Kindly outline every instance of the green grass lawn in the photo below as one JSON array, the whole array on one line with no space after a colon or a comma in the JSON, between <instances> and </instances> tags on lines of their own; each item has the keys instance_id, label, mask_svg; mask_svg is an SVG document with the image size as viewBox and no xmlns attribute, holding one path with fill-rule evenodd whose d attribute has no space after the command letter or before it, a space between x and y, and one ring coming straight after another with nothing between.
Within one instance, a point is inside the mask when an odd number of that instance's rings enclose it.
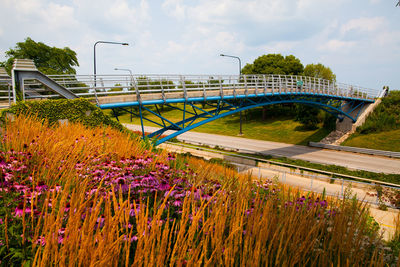
<instances>
[{"instance_id":1,"label":"green grass lawn","mask_svg":"<svg viewBox=\"0 0 400 267\"><path fill-rule=\"evenodd\" d=\"M266 120L262 120L261 116L253 116L248 116L254 119L244 119L247 117L243 115L243 138L247 138L287 143L292 144L306 145L310 141L319 141L327 135L330 131L321 127L321 128L314 130L305 130L300 123L294 120L294 116L277 116ZM238 136L239 132L239 115L238 113L211 122L194 129L192 131L217 134L232 136ZM174 122L181 121L183 112L168 108L165 108L162 112L163 116ZM132 123L130 119L131 115L126 113L119 117L119 120L124 123L140 124L140 118L133 116ZM150 119L160 122L162 122L154 115L147 112L144 114ZM158 126L145 120L144 124L147 126ZM112 115L112 111L106 111L108 114Z\"/></svg>"},{"instance_id":2,"label":"green grass lawn","mask_svg":"<svg viewBox=\"0 0 400 267\"><path fill-rule=\"evenodd\" d=\"M349 146L367 148L374 149L400 152L400 129L396 129L398 130L393 130L375 133L363 134L357 133L357 132L344 142L340 145Z\"/></svg>"}]
</instances>

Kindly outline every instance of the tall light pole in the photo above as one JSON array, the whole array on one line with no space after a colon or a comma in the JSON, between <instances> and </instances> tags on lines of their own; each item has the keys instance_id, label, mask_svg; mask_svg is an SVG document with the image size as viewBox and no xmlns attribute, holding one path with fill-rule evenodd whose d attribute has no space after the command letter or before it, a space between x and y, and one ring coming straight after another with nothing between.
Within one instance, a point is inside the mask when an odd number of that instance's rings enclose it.
<instances>
[{"instance_id":1,"label":"tall light pole","mask_svg":"<svg viewBox=\"0 0 400 267\"><path fill-rule=\"evenodd\" d=\"M118 42L102 41L97 41L96 43L95 41L94 48L94 86L95 88L97 84L96 77L96 45L100 43L111 44L115 44L127 46L130 44L126 43Z\"/></svg>"},{"instance_id":2,"label":"tall light pole","mask_svg":"<svg viewBox=\"0 0 400 267\"><path fill-rule=\"evenodd\" d=\"M239 79L240 81L241 73L241 59L237 56L230 55L220 54L220 56L225 57L229 57L238 59L239 63ZM242 130L242 111L240 111L240 128L239 135L243 135Z\"/></svg>"}]
</instances>

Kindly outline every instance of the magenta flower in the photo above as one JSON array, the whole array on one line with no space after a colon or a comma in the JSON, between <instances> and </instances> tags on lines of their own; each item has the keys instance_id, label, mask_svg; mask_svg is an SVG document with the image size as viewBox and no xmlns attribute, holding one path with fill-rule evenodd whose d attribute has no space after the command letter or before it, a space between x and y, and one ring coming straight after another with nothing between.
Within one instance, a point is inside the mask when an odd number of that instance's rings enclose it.
<instances>
[{"instance_id":1,"label":"magenta flower","mask_svg":"<svg viewBox=\"0 0 400 267\"><path fill-rule=\"evenodd\" d=\"M24 203L22 202L20 202L16 208L15 211L15 217L22 217L25 211L25 213L26 214L30 214L31 212L31 208L26 206L24 211Z\"/></svg>"}]
</instances>

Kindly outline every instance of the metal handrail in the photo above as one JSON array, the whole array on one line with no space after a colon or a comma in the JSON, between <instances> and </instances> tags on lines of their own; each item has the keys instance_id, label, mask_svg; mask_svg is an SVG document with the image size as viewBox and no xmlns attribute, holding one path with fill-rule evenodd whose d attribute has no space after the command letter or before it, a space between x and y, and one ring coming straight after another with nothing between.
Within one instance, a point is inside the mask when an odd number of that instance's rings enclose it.
<instances>
[{"instance_id":1,"label":"metal handrail","mask_svg":"<svg viewBox=\"0 0 400 267\"><path fill-rule=\"evenodd\" d=\"M281 92L292 93L299 93L322 94L352 98L373 100L380 95L380 91L364 88L357 86L340 83L336 83L328 80L304 76L284 75L183 75L159 75L155 74L145 75L138 74L134 75L109 74L111 75L96 75L97 80L102 79L103 86L94 86L94 75L50 75L48 76L61 85L74 92L81 90L86 90L87 92L76 94L80 96L95 96L95 92L98 97L105 95L124 93L125 94L135 94L139 91L140 94L152 93L181 92L184 94L189 91L199 91L204 92L216 90L222 90L222 95L228 95L227 90L231 90L235 91L247 88L258 95L266 92L277 93L279 88ZM39 85L36 81L25 81L26 87ZM106 91L111 89L121 89L117 93ZM302 85L298 86L298 81L302 81ZM131 86L133 81L136 86Z\"/></svg>"}]
</instances>

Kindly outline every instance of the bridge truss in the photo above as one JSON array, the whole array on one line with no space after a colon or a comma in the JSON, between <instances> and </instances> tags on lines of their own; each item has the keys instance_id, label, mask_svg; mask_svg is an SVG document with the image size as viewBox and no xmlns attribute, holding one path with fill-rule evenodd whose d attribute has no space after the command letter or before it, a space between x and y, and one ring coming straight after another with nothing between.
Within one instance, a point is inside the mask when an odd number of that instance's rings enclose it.
<instances>
[{"instance_id":1,"label":"bridge truss","mask_svg":"<svg viewBox=\"0 0 400 267\"><path fill-rule=\"evenodd\" d=\"M356 100L344 101L340 98L333 98L329 96L325 96L304 94L299 95L289 94L280 94L278 95L262 95L254 96L250 95L244 98L225 98L213 101L195 102L194 101L184 102L180 105L166 103L161 105L180 111L183 116L177 121L173 122L170 118L166 118L161 110L160 104L146 105L138 105L137 111L123 107L113 108L115 117L118 118L116 109L120 109L124 111L140 118L141 122L143 137L145 137L144 125L146 121L160 128L158 131L148 134L147 137L156 139L155 144L157 145L173 138L183 133L220 118L226 117L235 113L258 107L276 104L297 103L317 107L333 115L342 120L346 117L350 118L354 123L366 102ZM173 133L166 135L168 130L173 130ZM148 117L154 117L154 116L159 120L155 120ZM146 117L146 113L151 116ZM200 104L205 106L200 107ZM354 111L357 111L354 116Z\"/></svg>"}]
</instances>

